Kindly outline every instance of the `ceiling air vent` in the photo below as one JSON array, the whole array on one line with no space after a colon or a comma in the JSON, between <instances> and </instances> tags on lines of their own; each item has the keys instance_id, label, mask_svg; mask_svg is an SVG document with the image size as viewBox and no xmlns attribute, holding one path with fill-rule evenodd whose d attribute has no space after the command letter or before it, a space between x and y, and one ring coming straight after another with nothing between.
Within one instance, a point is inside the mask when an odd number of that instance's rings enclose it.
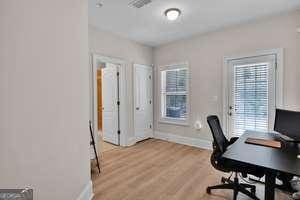
<instances>
[{"instance_id":1,"label":"ceiling air vent","mask_svg":"<svg viewBox=\"0 0 300 200\"><path fill-rule=\"evenodd\" d=\"M154 0L134 0L130 2L129 5L134 7L137 8L141 8L146 5L152 2Z\"/></svg>"}]
</instances>

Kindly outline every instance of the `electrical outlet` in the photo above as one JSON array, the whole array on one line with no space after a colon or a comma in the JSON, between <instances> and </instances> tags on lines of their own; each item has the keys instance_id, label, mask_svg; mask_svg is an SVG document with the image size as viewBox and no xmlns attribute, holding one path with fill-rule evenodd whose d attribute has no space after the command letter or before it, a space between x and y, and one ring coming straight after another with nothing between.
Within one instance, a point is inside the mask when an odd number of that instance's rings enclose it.
<instances>
[{"instance_id":1,"label":"electrical outlet","mask_svg":"<svg viewBox=\"0 0 300 200\"><path fill-rule=\"evenodd\" d=\"M201 121L199 120L197 120L194 125L194 128L197 130L201 130L203 126L202 125Z\"/></svg>"}]
</instances>

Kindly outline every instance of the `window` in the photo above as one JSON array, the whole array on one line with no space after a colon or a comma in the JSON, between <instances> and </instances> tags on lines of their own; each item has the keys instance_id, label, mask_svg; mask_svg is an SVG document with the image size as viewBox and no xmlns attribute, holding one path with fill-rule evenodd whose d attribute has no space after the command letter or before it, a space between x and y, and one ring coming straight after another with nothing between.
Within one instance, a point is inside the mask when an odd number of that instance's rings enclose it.
<instances>
[{"instance_id":1,"label":"window","mask_svg":"<svg viewBox=\"0 0 300 200\"><path fill-rule=\"evenodd\" d=\"M165 69L161 71L161 121L186 124L188 120L189 107L188 102L189 97L188 96L189 83L188 78L188 66L186 64L182 65L170 66Z\"/></svg>"},{"instance_id":2,"label":"window","mask_svg":"<svg viewBox=\"0 0 300 200\"><path fill-rule=\"evenodd\" d=\"M240 135L246 130L252 130L265 132L268 131L268 127L269 113L268 108L269 100L268 93L269 89L268 78L269 65L266 63L259 64L250 65L242 66L235 66L234 70L235 80L234 94L235 102L235 121L235 134Z\"/></svg>"}]
</instances>

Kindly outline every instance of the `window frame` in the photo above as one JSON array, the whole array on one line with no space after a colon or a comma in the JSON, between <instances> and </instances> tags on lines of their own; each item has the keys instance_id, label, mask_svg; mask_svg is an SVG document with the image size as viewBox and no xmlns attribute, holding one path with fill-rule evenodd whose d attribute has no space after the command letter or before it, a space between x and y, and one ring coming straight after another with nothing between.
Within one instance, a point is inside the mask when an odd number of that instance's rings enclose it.
<instances>
[{"instance_id":1,"label":"window frame","mask_svg":"<svg viewBox=\"0 0 300 200\"><path fill-rule=\"evenodd\" d=\"M190 114L190 70L188 62L181 62L183 63L179 63L162 66L159 69L158 75L159 79L159 123L173 124L176 125L185 126L189 126ZM162 72L165 71L171 70L175 70L176 69L187 69L187 80L186 78L187 91L181 94L187 95L186 96L186 117L185 119L181 119L168 117L164 117L163 114L164 110L163 107L166 103L163 103L163 99L166 96L162 88L163 83L162 80Z\"/></svg>"}]
</instances>

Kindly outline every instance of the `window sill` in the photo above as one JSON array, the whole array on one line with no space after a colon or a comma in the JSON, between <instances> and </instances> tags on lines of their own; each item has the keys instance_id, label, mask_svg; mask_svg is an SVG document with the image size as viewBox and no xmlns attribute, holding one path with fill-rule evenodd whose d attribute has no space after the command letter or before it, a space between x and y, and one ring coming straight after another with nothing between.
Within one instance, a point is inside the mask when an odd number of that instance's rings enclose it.
<instances>
[{"instance_id":1,"label":"window sill","mask_svg":"<svg viewBox=\"0 0 300 200\"><path fill-rule=\"evenodd\" d=\"M179 120L173 119L163 118L159 120L159 123L164 124L176 125L181 126L189 126L189 122L186 120Z\"/></svg>"}]
</instances>

